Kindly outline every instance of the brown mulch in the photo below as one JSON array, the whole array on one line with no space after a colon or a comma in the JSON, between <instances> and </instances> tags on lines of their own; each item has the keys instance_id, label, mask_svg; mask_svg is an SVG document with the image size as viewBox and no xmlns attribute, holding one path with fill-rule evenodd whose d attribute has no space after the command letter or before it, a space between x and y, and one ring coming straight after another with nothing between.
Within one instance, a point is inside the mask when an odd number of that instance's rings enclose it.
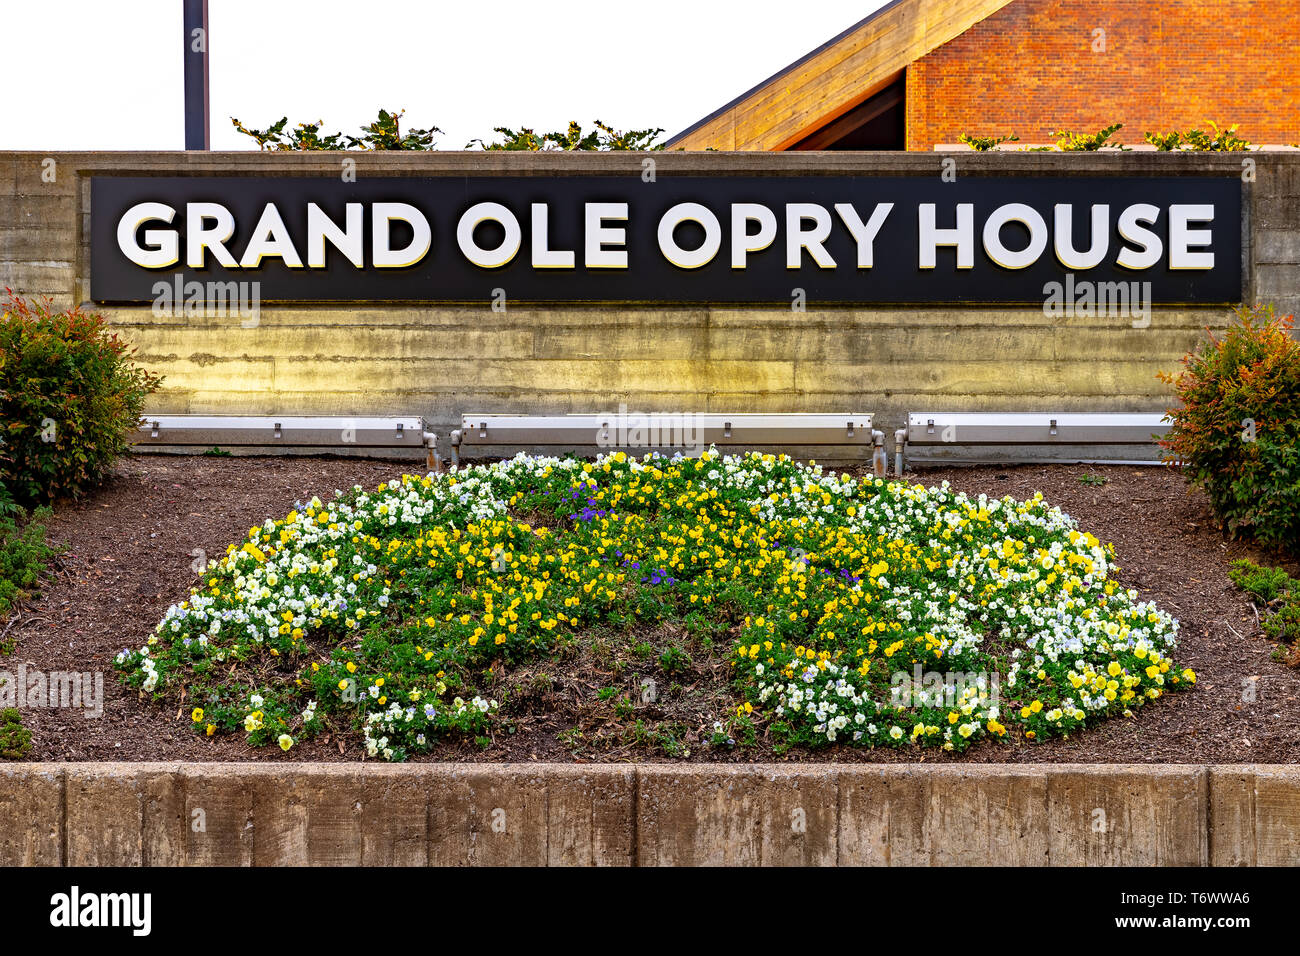
<instances>
[{"instance_id":1,"label":"brown mulch","mask_svg":"<svg viewBox=\"0 0 1300 956\"><path fill-rule=\"evenodd\" d=\"M24 709L22 718L34 735L30 760L360 760L359 736L302 742L287 756L275 748L251 749L240 738L197 738L186 714L148 703L119 683L111 663L118 650L142 643L170 604L188 595L197 550L216 556L268 516L283 516L296 502L359 483L371 487L417 465L341 458L244 458L143 456L127 459L100 491L84 501L57 507L50 535L67 546L42 594L0 624L17 649L0 666L13 674L20 663L39 670L104 671L105 709L101 719L88 719L77 712ZM1280 563L1241 542L1228 541L1217 531L1202 495L1189 492L1179 474L1159 467L1032 465L930 469L914 476L928 485L946 479L965 491L1023 498L1039 491L1104 541L1113 541L1121 564L1120 580L1180 618L1181 644L1177 660L1198 672L1197 687L1142 708L1133 719L1114 718L1068 739L1039 743L981 744L963 756L841 747L774 757L769 747L739 748L727 755L699 747L692 758L710 760L1063 762L1300 763L1300 671L1274 660L1274 645L1262 635L1250 603L1227 579L1228 564L1238 557ZM464 742L446 744L424 760L668 760L661 751L642 746L578 750L557 736L577 708L546 718L521 719L516 734L501 737L486 751ZM516 688L533 679L542 698L554 697L552 675L517 674ZM1094 487L1078 480L1083 475L1103 476L1108 483ZM1243 702L1248 682L1254 686L1254 702Z\"/></svg>"}]
</instances>

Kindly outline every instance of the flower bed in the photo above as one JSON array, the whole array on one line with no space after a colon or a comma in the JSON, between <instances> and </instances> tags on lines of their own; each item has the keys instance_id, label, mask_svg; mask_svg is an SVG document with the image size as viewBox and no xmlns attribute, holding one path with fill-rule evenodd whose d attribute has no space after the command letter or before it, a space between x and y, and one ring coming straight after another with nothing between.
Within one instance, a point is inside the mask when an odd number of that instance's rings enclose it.
<instances>
[{"instance_id":1,"label":"flower bed","mask_svg":"<svg viewBox=\"0 0 1300 956\"><path fill-rule=\"evenodd\" d=\"M984 737L1064 735L1104 716L1124 713L1196 678L1171 660L1178 626L1170 616L1113 582L1113 553L1038 496L1024 503L831 473L775 456L722 457L711 451L698 459L608 456L592 461L529 457L349 491L327 504L317 500L256 528L208 569L188 600L170 608L145 646L117 655L127 682L159 700L186 707L199 734L245 733L252 744L284 747L324 731L362 733L369 754L395 760L429 749L438 735L485 735L500 706L484 689L500 671L558 655L593 633L637 636L670 621L703 640L730 639L736 710L716 715L712 745L725 748L761 728L779 743L965 747Z\"/></svg>"}]
</instances>

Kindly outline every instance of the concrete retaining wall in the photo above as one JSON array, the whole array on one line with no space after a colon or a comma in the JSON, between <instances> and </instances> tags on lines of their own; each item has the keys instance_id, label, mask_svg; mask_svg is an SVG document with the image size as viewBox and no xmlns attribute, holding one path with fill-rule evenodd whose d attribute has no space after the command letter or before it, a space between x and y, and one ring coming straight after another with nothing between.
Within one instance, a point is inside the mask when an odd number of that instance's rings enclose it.
<instances>
[{"instance_id":1,"label":"concrete retaining wall","mask_svg":"<svg viewBox=\"0 0 1300 956\"><path fill-rule=\"evenodd\" d=\"M117 330L139 349L139 361L167 378L149 411L184 414L421 414L443 435L468 411L549 413L617 411L620 401L637 411L865 411L891 434L909 410L1164 411L1168 394L1155 373L1173 370L1205 326L1222 327L1227 309L1156 309L1149 328L1133 329L1130 317L1048 317L1035 308L826 308L811 304L804 314L774 308L623 306L544 308L513 304L504 314L482 306L265 307L256 328L242 329L238 319L160 318L140 307L106 310ZM338 154L0 152L0 285L68 304L86 300L89 287L89 185L92 175L339 175ZM1256 179L1244 189L1243 266L1246 300L1264 298L1294 312L1300 298L1300 153L1258 153ZM658 175L939 176L943 157L934 153L657 153ZM575 175L640 176L640 154L436 153L352 155L358 176ZM957 153L958 176L1162 175L1242 176L1241 154L981 154Z\"/></svg>"},{"instance_id":2,"label":"concrete retaining wall","mask_svg":"<svg viewBox=\"0 0 1300 956\"><path fill-rule=\"evenodd\" d=\"M1300 766L1085 765L847 766L823 765L631 765L81 764L0 764L0 865L664 865L701 864L765 865L1280 865L1300 863Z\"/></svg>"}]
</instances>

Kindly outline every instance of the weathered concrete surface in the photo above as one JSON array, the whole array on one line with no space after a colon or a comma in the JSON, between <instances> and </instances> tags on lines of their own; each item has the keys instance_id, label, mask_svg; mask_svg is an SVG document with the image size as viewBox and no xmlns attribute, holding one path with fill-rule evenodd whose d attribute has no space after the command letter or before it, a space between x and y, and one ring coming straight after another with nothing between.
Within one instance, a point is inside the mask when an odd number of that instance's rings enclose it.
<instances>
[{"instance_id":1,"label":"weathered concrete surface","mask_svg":"<svg viewBox=\"0 0 1300 956\"><path fill-rule=\"evenodd\" d=\"M840 780L841 810L839 862L846 865L898 866L929 865L1048 865L1048 775L1039 769L1015 766L927 767L920 773L909 772L912 768L891 766L845 770Z\"/></svg>"},{"instance_id":2,"label":"weathered concrete surface","mask_svg":"<svg viewBox=\"0 0 1300 956\"><path fill-rule=\"evenodd\" d=\"M1048 776L1048 823L1049 855L1053 861L1069 860L1072 865L1101 866L1132 865L1173 866L1203 866L1208 864L1207 772L1204 768L1188 766L1092 767L1089 772Z\"/></svg>"},{"instance_id":3,"label":"weathered concrete surface","mask_svg":"<svg viewBox=\"0 0 1300 956\"><path fill-rule=\"evenodd\" d=\"M64 859L64 814L63 810L64 770L61 765L21 764L0 763L0 866L31 865L60 865Z\"/></svg>"},{"instance_id":4,"label":"weathered concrete surface","mask_svg":"<svg viewBox=\"0 0 1300 956\"><path fill-rule=\"evenodd\" d=\"M1300 865L1300 766L1242 766L1238 767L1213 767L1209 769L1210 864L1217 866L1259 865L1264 866Z\"/></svg>"},{"instance_id":5,"label":"weathered concrete surface","mask_svg":"<svg viewBox=\"0 0 1300 956\"><path fill-rule=\"evenodd\" d=\"M646 766L637 768L637 863L645 865L823 865L836 863L839 817L838 768L825 766Z\"/></svg>"},{"instance_id":6,"label":"weathered concrete surface","mask_svg":"<svg viewBox=\"0 0 1300 956\"><path fill-rule=\"evenodd\" d=\"M245 764L0 764L0 866L27 865L875 865L1231 866L1300 864L1300 767L1156 765L646 765L302 764L288 762Z\"/></svg>"},{"instance_id":7,"label":"weathered concrete surface","mask_svg":"<svg viewBox=\"0 0 1300 956\"><path fill-rule=\"evenodd\" d=\"M615 411L621 401L637 411L870 411L890 436L909 410L1164 411L1170 395L1155 373L1174 370L1205 327L1220 328L1230 319L1228 309L1157 309L1146 329L1134 329L1129 317L1047 317L1034 308L827 308L812 303L804 314L781 309L620 304L546 308L518 304L495 313L487 302L456 307L382 306L266 306L256 328L240 328L240 320L157 317L143 307L104 309L115 330L138 349L137 360L166 379L147 411L180 414L420 414L444 436L466 411L538 413ZM95 175L338 175L338 156L329 154L0 152L0 284L23 294L49 294L60 306L87 300L91 270L88 223L90 178ZM1300 153L1255 153L1255 180L1244 185L1243 270L1246 300L1269 299L1285 311L1300 311ZM655 155L658 175L935 176L943 156L924 153L663 153ZM355 153L358 176L641 175L640 154ZM961 176L1157 175L1242 177L1241 154L1134 154L961 153Z\"/></svg>"}]
</instances>

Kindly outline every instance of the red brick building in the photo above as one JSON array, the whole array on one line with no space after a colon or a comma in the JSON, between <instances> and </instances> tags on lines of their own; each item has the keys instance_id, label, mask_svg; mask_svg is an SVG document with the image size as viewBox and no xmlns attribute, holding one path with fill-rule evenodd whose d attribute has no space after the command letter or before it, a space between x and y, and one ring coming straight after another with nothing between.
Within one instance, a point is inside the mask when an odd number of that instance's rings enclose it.
<instances>
[{"instance_id":1,"label":"red brick building","mask_svg":"<svg viewBox=\"0 0 1300 956\"><path fill-rule=\"evenodd\" d=\"M1237 124L1241 135L1257 145L1285 145L1300 142L1300 71L1295 68L1295 51L1300 48L1300 0L896 0L670 140L668 148L740 150L831 149L928 149L957 142L960 135L1018 135L1022 143L1051 143L1055 129L1094 131L1117 122L1125 125L1116 138L1127 145L1141 144L1144 132Z\"/></svg>"}]
</instances>

